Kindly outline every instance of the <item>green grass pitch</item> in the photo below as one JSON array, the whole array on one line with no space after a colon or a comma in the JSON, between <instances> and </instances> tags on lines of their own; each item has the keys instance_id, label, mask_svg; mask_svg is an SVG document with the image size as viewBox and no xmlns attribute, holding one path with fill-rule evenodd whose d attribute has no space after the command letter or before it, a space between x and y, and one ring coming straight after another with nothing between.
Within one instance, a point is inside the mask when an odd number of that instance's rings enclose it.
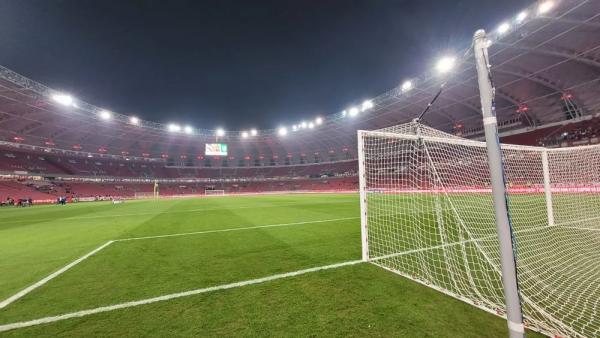
<instances>
[{"instance_id":1,"label":"green grass pitch","mask_svg":"<svg viewBox=\"0 0 600 338\"><path fill-rule=\"evenodd\" d=\"M0 325L37 319L122 303L360 259L360 226L358 194L340 194L336 195L282 195L223 197L150 201L130 201L115 205L105 202L0 210L0 302L110 240L194 232L202 232L188 235L115 242L0 311ZM352 265L223 290L216 291L2 332L0 337L106 337L274 336L437 337L506 337L507 331L504 320L371 264L361 263ZM236 228L244 230L213 232L206 231Z\"/></svg>"}]
</instances>

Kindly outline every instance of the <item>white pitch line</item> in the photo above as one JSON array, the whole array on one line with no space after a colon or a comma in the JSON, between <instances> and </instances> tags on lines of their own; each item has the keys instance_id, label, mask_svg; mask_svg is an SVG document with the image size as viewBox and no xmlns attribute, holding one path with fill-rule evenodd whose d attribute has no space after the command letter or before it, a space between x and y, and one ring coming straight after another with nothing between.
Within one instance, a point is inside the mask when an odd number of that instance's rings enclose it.
<instances>
[{"instance_id":1,"label":"white pitch line","mask_svg":"<svg viewBox=\"0 0 600 338\"><path fill-rule=\"evenodd\" d=\"M251 209L258 208L265 208L282 207L300 205L308 205L311 203L305 202L292 202L288 203L284 203L269 205L246 205L235 207L225 207L227 206L219 207L197 208L185 210L162 211L160 214L194 213L197 212L225 210ZM154 215L158 212L141 212L139 213L109 214L103 215L72 217L62 218L63 221L79 220L107 218L137 216ZM42 222L56 220L56 218L47 218L43 219L34 219L20 220L8 222L0 222L0 225L4 225L16 223L31 222ZM321 202L327 204L338 204L355 203L352 201L346 201L342 202Z\"/></svg>"},{"instance_id":2,"label":"white pitch line","mask_svg":"<svg viewBox=\"0 0 600 338\"><path fill-rule=\"evenodd\" d=\"M288 223L273 224L230 228L210 230L203 231L182 233L159 235L152 236L136 237L117 239L113 240L117 242L139 240L172 237L195 235L215 233L248 230L277 227L282 227L296 225L331 222L346 220L357 219L361 217L344 217L346 218L328 219L324 220L308 221Z\"/></svg>"},{"instance_id":3,"label":"white pitch line","mask_svg":"<svg viewBox=\"0 0 600 338\"><path fill-rule=\"evenodd\" d=\"M14 295L0 302L0 309L4 308L15 301L23 297L29 293L45 284L84 260L95 254L105 248L109 245L116 242L161 238L174 237L215 233L248 230L265 228L280 227L296 225L331 222L345 220L356 219L360 217L348 217L344 218L330 219L323 220L309 221L290 223L271 224L246 227L228 228L194 232L161 235L141 237L136 237L111 240L53 273L32 285L20 291Z\"/></svg>"},{"instance_id":4,"label":"white pitch line","mask_svg":"<svg viewBox=\"0 0 600 338\"><path fill-rule=\"evenodd\" d=\"M0 332L44 324L106 312L164 301L206 293L268 282L274 280L292 277L314 272L358 264L364 262L361 260L350 261L300 270L244 281L198 289L135 301L106 306L64 314L56 316L51 316L33 320L0 325Z\"/></svg>"},{"instance_id":5,"label":"white pitch line","mask_svg":"<svg viewBox=\"0 0 600 338\"><path fill-rule=\"evenodd\" d=\"M30 286L20 291L14 295L6 299L0 303L0 309L4 308L10 304L26 295L32 291L40 287L48 282L71 268L86 259L103 249L114 242L111 240L90 252L72 262L51 274L41 280Z\"/></svg>"}]
</instances>

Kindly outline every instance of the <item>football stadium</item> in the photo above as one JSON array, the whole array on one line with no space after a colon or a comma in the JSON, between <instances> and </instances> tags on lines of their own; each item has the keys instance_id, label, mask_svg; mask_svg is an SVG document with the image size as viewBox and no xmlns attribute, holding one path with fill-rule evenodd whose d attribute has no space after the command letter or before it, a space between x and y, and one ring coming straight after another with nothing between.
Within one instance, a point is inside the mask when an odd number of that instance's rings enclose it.
<instances>
[{"instance_id":1,"label":"football stadium","mask_svg":"<svg viewBox=\"0 0 600 338\"><path fill-rule=\"evenodd\" d=\"M77 92L56 88L0 65L0 337L133 337L276 336L299 337L341 336L368 337L600 337L600 0L543 0L525 2L520 10L486 27L472 27L472 39L455 41L450 52L419 57L426 71L398 78L397 86L371 97L358 97L340 110L307 115L281 124L228 128L216 121L201 127L183 123L176 113L169 113L165 121L105 108L112 103L84 100Z\"/></svg>"}]
</instances>

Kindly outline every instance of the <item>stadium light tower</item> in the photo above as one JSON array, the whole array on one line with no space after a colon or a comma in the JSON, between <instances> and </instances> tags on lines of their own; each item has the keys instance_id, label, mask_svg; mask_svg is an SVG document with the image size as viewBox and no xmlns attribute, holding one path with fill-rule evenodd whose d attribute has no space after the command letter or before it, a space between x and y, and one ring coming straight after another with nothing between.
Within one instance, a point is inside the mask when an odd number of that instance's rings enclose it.
<instances>
[{"instance_id":1,"label":"stadium light tower","mask_svg":"<svg viewBox=\"0 0 600 338\"><path fill-rule=\"evenodd\" d=\"M509 334L510 338L521 338L525 337L522 311L518 286L515 253L513 245L513 234L509 216L507 201L505 175L501 149L498 136L496 113L494 107L494 91L491 79L491 73L487 49L487 38L484 30L478 30L474 36L474 50L485 134L492 189L492 194L498 238L500 247L500 260Z\"/></svg>"}]
</instances>

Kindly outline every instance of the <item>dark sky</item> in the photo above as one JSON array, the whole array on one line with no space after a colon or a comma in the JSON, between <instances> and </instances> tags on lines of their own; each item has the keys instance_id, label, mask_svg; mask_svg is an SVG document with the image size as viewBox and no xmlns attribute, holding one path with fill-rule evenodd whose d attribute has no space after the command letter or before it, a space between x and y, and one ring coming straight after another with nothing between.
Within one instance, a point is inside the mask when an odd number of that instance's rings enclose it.
<instances>
[{"instance_id":1,"label":"dark sky","mask_svg":"<svg viewBox=\"0 0 600 338\"><path fill-rule=\"evenodd\" d=\"M494 29L500 21L515 14L532 2L513 0L410 1L392 0L278 0L274 1L228 0L203 1L65 0L0 0L0 64L53 88L66 91L92 104L118 112L160 122L190 123L199 128L222 126L232 130L253 127L265 129L296 122L301 119L340 111L349 105L381 93L395 86L408 76L419 76L442 52L464 47L477 28Z\"/></svg>"}]
</instances>

